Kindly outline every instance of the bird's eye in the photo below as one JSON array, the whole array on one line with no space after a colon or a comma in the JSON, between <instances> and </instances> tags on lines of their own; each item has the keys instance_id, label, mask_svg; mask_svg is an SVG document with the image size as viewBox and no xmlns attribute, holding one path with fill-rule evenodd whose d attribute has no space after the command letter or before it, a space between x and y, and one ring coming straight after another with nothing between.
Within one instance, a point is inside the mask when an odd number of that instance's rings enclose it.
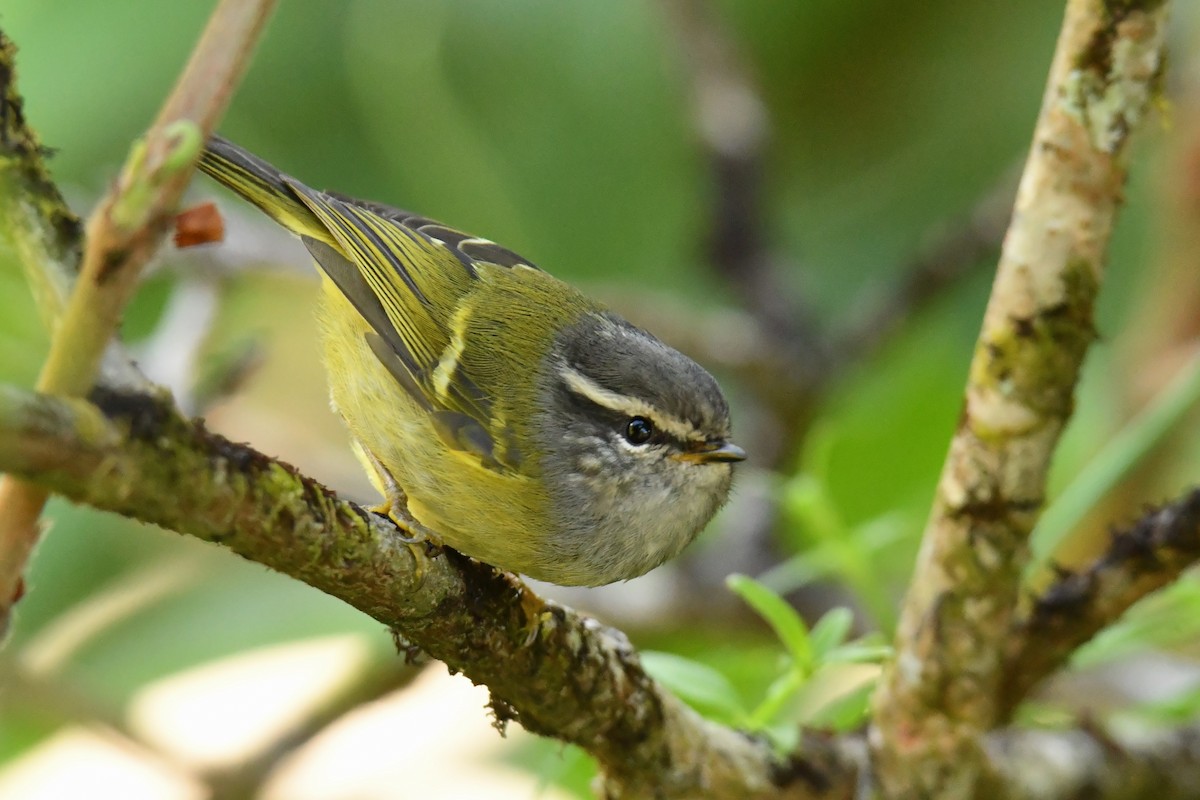
<instances>
[{"instance_id":1,"label":"bird's eye","mask_svg":"<svg viewBox=\"0 0 1200 800\"><path fill-rule=\"evenodd\" d=\"M654 433L654 427L652 422L643 417L633 417L628 422L625 428L624 435L627 441L635 445L639 445L644 444L650 440Z\"/></svg>"}]
</instances>

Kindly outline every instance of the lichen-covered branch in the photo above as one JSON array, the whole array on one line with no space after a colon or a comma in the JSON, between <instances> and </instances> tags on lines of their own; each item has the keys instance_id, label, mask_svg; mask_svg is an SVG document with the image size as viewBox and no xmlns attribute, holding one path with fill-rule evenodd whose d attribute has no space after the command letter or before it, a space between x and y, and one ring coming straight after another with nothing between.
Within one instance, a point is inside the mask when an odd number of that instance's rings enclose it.
<instances>
[{"instance_id":1,"label":"lichen-covered branch","mask_svg":"<svg viewBox=\"0 0 1200 800\"><path fill-rule=\"evenodd\" d=\"M972 796L988 785L988 772L979 737L1002 717L1001 687L1005 679L1005 647L1014 626L1021 572L1028 559L1028 536L1043 501L1048 463L1072 408L1074 389L1085 350L1094 338L1093 307L1125 175L1122 157L1130 133L1148 110L1162 70L1166 3L1105 3L1100 0L1069 0L1046 92L969 375L963 412L949 451L896 637L896 657L874 699L873 747L879 781L892 796Z\"/></svg>"},{"instance_id":2,"label":"lichen-covered branch","mask_svg":"<svg viewBox=\"0 0 1200 800\"><path fill-rule=\"evenodd\" d=\"M168 398L96 390L90 403L0 387L0 468L72 499L167 527L218 544L340 598L393 628L409 641L492 691L498 720L516 719L527 729L578 744L594 755L605 769L608 796L799 798L822 796L811 788L818 782L838 782L822 763L777 758L765 742L708 722L660 688L645 674L624 635L538 597L515 578L448 552L437 558L404 544L392 523L339 499L319 484L243 445L234 444L178 416Z\"/></svg>"},{"instance_id":3,"label":"lichen-covered branch","mask_svg":"<svg viewBox=\"0 0 1200 800\"><path fill-rule=\"evenodd\" d=\"M1006 655L1006 678L1000 694L1000 714L1005 720L1034 686L1066 662L1074 650L1120 616L1139 599L1177 579L1183 571L1200 560L1200 488L1175 501L1147 513L1133 525L1113 533L1105 553L1081 571L1064 572L1034 601L1031 611L1020 622Z\"/></svg>"}]
</instances>

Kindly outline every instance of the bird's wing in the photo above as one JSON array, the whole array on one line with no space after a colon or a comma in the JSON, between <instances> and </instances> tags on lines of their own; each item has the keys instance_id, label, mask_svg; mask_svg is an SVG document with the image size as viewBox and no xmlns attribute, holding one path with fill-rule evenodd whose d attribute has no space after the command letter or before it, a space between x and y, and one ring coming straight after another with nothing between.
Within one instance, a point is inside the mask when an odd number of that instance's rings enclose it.
<instances>
[{"instance_id":1,"label":"bird's wing","mask_svg":"<svg viewBox=\"0 0 1200 800\"><path fill-rule=\"evenodd\" d=\"M494 251L471 243L480 241L434 222L393 209L340 199L289 180L288 186L330 233L335 245L307 236L301 238L319 265L373 329L366 336L368 347L405 390L430 415L436 430L449 447L478 456L484 466L502 471L518 469L522 459L506 430L493 414L495 399L474 380L462 355L468 332L469 295L477 288L478 270L493 261L474 260L463 247L497 258L520 259L510 252L493 244ZM420 228L412 227L401 219L420 221Z\"/></svg>"}]
</instances>

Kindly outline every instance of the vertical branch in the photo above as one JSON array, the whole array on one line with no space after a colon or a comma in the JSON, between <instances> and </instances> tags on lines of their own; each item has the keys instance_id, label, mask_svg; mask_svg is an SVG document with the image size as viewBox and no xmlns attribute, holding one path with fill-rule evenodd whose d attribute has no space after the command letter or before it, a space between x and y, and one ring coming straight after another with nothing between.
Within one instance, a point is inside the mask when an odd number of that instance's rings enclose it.
<instances>
[{"instance_id":1,"label":"vertical branch","mask_svg":"<svg viewBox=\"0 0 1200 800\"><path fill-rule=\"evenodd\" d=\"M222 0L213 14L184 71L145 138L135 144L118 181L88 221L81 270L54 335L49 355L36 385L41 391L74 396L85 394L96 378L105 349L117 330L124 309L135 288L141 270L168 227L206 139L222 114L274 4L274 0ZM21 593L21 575L38 536L38 517L48 495L43 490L6 478L0 481L0 633L7 628L10 609Z\"/></svg>"},{"instance_id":2,"label":"vertical branch","mask_svg":"<svg viewBox=\"0 0 1200 800\"><path fill-rule=\"evenodd\" d=\"M903 278L841 331L826 331L804 299L785 284L784 275L801 267L771 246L764 206L764 178L771 133L770 114L754 77L727 26L722 24L711 0L663 0L672 36L679 46L689 86L695 133L710 172L712 199L707 224L710 261L763 333L753 359L739 366L741 375L770 416L771 442L758 442L758 463L767 467L792 457L805 434L820 393L850 365L871 354L904 319L967 272L996 247L1007 222L1015 176L1006 178L977 202L966 219L939 234L933 246L890 272Z\"/></svg>"},{"instance_id":3,"label":"vertical branch","mask_svg":"<svg viewBox=\"0 0 1200 800\"><path fill-rule=\"evenodd\" d=\"M765 103L732 38L713 16L710 0L667 0L665 5L687 66L696 131L710 166L714 186L709 245L712 263L771 334L795 347L816 351L820 334L806 307L792 299L781 283L779 261L769 245L762 202L764 161L770 137L770 123Z\"/></svg>"},{"instance_id":4,"label":"vertical branch","mask_svg":"<svg viewBox=\"0 0 1200 800\"><path fill-rule=\"evenodd\" d=\"M1000 717L1005 643L1012 634L1021 572L1028 559L1028 536L1043 500L1048 463L1072 409L1073 393L1083 357L1094 336L1092 316L1105 256L1126 173L1121 157L1132 129L1141 121L1158 86L1162 66L1166 3L1105 3L1100 0L1069 0L1039 119L968 378L963 414L949 451L896 638L896 658L877 692L872 740L880 782L892 796L972 796L988 779L979 737Z\"/></svg>"},{"instance_id":5,"label":"vertical branch","mask_svg":"<svg viewBox=\"0 0 1200 800\"><path fill-rule=\"evenodd\" d=\"M711 263L770 340L767 368L749 376L753 389L771 415L771 425L778 433L774 446L759 463L779 462L792 454L808 427L816 394L832 374L824 334L810 308L782 280L783 273L795 268L770 245L763 202L765 163L770 137L770 118L762 95L732 36L716 17L710 0L664 0L671 32L681 51L689 87L695 131L711 176L711 207L705 227L708 232L708 252Z\"/></svg>"}]
</instances>

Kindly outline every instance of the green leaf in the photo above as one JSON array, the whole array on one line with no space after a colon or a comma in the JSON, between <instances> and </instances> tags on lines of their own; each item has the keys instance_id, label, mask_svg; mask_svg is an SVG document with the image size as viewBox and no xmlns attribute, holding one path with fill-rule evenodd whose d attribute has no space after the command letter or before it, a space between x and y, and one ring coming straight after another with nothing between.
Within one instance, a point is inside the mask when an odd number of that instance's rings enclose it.
<instances>
[{"instance_id":1,"label":"green leaf","mask_svg":"<svg viewBox=\"0 0 1200 800\"><path fill-rule=\"evenodd\" d=\"M818 664L824 661L826 655L844 643L853 624L853 612L844 607L838 607L830 610L814 625L810 634L810 639L815 660Z\"/></svg>"},{"instance_id":2,"label":"green leaf","mask_svg":"<svg viewBox=\"0 0 1200 800\"><path fill-rule=\"evenodd\" d=\"M853 726L857 724L860 712L865 713L865 697L876 684L882 669L877 665L849 664L825 665L816 671L777 718L799 725L814 727L827 727L837 725ZM863 696L861 702L850 700L843 703L850 696Z\"/></svg>"},{"instance_id":3,"label":"green leaf","mask_svg":"<svg viewBox=\"0 0 1200 800\"><path fill-rule=\"evenodd\" d=\"M880 644L871 644L860 642L853 642L837 648L829 652L824 659L824 663L829 664L864 663L879 663L891 656L892 650L891 646Z\"/></svg>"},{"instance_id":4,"label":"green leaf","mask_svg":"<svg viewBox=\"0 0 1200 800\"><path fill-rule=\"evenodd\" d=\"M762 730L777 720L781 713L798 694L805 685L805 676L798 669L790 669L774 681L768 689L763 700L750 714L749 722L752 730Z\"/></svg>"},{"instance_id":5,"label":"green leaf","mask_svg":"<svg viewBox=\"0 0 1200 800\"><path fill-rule=\"evenodd\" d=\"M864 723L868 716L870 699L876 685L876 680L866 682L847 692L834 698L817 709L808 719L805 724L810 727L833 729L840 732L856 729Z\"/></svg>"},{"instance_id":6,"label":"green leaf","mask_svg":"<svg viewBox=\"0 0 1200 800\"><path fill-rule=\"evenodd\" d=\"M692 706L703 712L716 712L711 716L719 716L721 720L735 724L742 724L747 718L747 713L735 688L722 673L704 664L674 654L656 651L642 651L640 655L643 666L649 674Z\"/></svg>"},{"instance_id":7,"label":"green leaf","mask_svg":"<svg viewBox=\"0 0 1200 800\"><path fill-rule=\"evenodd\" d=\"M733 574L726 578L727 586L740 597L768 622L793 659L797 669L806 674L813 669L813 649L806 625L798 613L788 603L765 586L745 575Z\"/></svg>"}]
</instances>

